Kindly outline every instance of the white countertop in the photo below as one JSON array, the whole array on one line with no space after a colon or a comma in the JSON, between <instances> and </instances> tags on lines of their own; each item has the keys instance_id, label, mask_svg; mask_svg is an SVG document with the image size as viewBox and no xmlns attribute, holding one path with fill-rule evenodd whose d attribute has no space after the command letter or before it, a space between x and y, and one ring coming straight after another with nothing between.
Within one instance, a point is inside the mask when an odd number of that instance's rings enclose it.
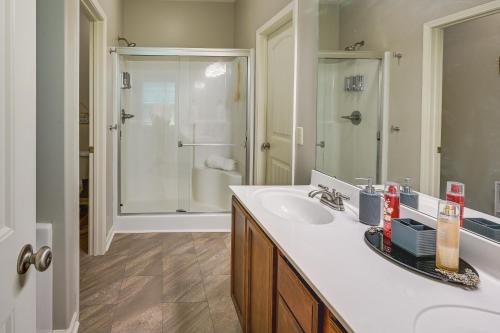
<instances>
[{"instance_id":1,"label":"white countertop","mask_svg":"<svg viewBox=\"0 0 500 333\"><path fill-rule=\"evenodd\" d=\"M479 288L473 291L468 291L459 287L448 285L407 270L389 261L376 253L365 244L364 233L368 227L358 222L356 209L346 204L346 212L330 211L336 216L332 223L324 225L312 225L294 222L277 216L262 207L255 192L270 187L257 186L231 186L231 190L252 215L266 233L286 256L327 306L349 330L358 333L393 333L414 332L415 319L428 308L443 306L462 306L500 313L500 281L478 269L481 280ZM295 186L289 187L303 192L306 198L309 191L316 188L310 186ZM447 323L439 323L435 332L444 333L442 326ZM500 332L500 327L491 327L491 332Z\"/></svg>"}]
</instances>

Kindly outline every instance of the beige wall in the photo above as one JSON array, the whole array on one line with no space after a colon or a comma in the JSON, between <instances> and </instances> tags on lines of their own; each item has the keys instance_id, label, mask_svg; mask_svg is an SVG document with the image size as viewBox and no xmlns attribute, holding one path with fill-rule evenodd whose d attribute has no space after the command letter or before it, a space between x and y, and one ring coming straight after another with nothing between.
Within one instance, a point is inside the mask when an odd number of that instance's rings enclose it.
<instances>
[{"instance_id":1,"label":"beige wall","mask_svg":"<svg viewBox=\"0 0 500 333\"><path fill-rule=\"evenodd\" d=\"M234 48L234 3L210 3L187 1L186 2L153 0L144 1L138 0L124 0L123 21L123 35L138 46L217 48Z\"/></svg>"},{"instance_id":2,"label":"beige wall","mask_svg":"<svg viewBox=\"0 0 500 333\"><path fill-rule=\"evenodd\" d=\"M341 7L340 22L340 49L357 41L364 40L366 44L363 50L394 51L403 53L403 57L400 62L392 61L390 92L390 114L389 125L399 125L402 131L389 134L389 179L400 180L407 176L412 177L415 184L419 184L420 162L421 86L422 78L422 25L426 22L465 9L484 3L490 0L468 0L464 1L448 0L430 0L408 1L380 0L351 0L348 4Z\"/></svg>"},{"instance_id":3,"label":"beige wall","mask_svg":"<svg viewBox=\"0 0 500 333\"><path fill-rule=\"evenodd\" d=\"M298 58L297 81L297 113L296 118L298 127L303 127L303 133L304 145L296 145L296 161L295 184L310 184L311 171L315 168L316 134L316 115L317 87L317 56L319 41L319 34L318 29L319 25L318 4L317 0L298 0Z\"/></svg>"},{"instance_id":4,"label":"beige wall","mask_svg":"<svg viewBox=\"0 0 500 333\"><path fill-rule=\"evenodd\" d=\"M335 3L319 3L319 31L322 31L319 35L319 51L330 51L339 49L339 43L340 33L339 29L340 11L340 6Z\"/></svg>"},{"instance_id":5,"label":"beige wall","mask_svg":"<svg viewBox=\"0 0 500 333\"><path fill-rule=\"evenodd\" d=\"M446 28L444 38L443 97L441 175L441 193L445 192L447 180L455 180L463 182L466 186L466 206L489 214L494 215L494 181L500 181L500 125L500 76L498 70L498 61L500 53L500 13Z\"/></svg>"},{"instance_id":6,"label":"beige wall","mask_svg":"<svg viewBox=\"0 0 500 333\"><path fill-rule=\"evenodd\" d=\"M36 124L37 128L36 139L37 162L36 171L36 212L37 222L52 222L54 263L53 268L54 272L53 319L54 329L66 328L70 321L76 305L73 301L76 296L76 290L70 286L75 282L70 280L72 266L68 264L73 260L70 239L67 235L71 229L70 221L66 222L65 189L64 177L65 171L65 141L64 128L65 124L64 83L65 76L64 69L65 52L64 45L65 40L64 35L65 28L64 19L64 0L37 0L37 48L36 61L37 71L36 75L37 85L37 115ZM78 221L72 221L76 225Z\"/></svg>"},{"instance_id":7,"label":"beige wall","mask_svg":"<svg viewBox=\"0 0 500 333\"><path fill-rule=\"evenodd\" d=\"M97 0L100 4L106 15L107 21L107 35L108 45L116 46L118 41L117 42L118 35L120 35L122 31L123 5L123 0Z\"/></svg>"},{"instance_id":8,"label":"beige wall","mask_svg":"<svg viewBox=\"0 0 500 333\"><path fill-rule=\"evenodd\" d=\"M291 1L289 0L237 0L235 6L235 15L236 17L234 30L235 32L235 47L240 48L255 48L255 37L257 29L277 13Z\"/></svg>"}]
</instances>

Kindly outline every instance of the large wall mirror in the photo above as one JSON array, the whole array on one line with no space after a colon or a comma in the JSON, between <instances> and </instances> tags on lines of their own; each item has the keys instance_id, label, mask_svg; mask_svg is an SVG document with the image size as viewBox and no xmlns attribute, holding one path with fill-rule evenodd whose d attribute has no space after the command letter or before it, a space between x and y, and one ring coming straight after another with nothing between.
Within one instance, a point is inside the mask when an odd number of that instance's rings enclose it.
<instances>
[{"instance_id":1,"label":"large wall mirror","mask_svg":"<svg viewBox=\"0 0 500 333\"><path fill-rule=\"evenodd\" d=\"M375 183L381 185L386 181L394 181L411 186L418 199L410 206L429 215L436 216L438 199L446 199L449 181L465 184L465 205L463 227L482 236L500 242L500 2L475 0L460 1L450 0L393 1L389 0L319 0L319 34L317 118L316 169L322 172L358 186L357 177L372 177Z\"/></svg>"}]
</instances>

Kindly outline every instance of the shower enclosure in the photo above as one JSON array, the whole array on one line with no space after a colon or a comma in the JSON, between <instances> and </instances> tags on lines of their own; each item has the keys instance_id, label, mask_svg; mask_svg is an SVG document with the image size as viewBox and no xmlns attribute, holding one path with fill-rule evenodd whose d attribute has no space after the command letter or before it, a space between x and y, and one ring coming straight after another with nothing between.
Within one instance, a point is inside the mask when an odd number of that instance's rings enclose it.
<instances>
[{"instance_id":1,"label":"shower enclosure","mask_svg":"<svg viewBox=\"0 0 500 333\"><path fill-rule=\"evenodd\" d=\"M249 158L250 92L250 76L251 52L246 50L170 49L158 48L117 48L120 91L118 156L118 202L120 215L178 213L205 213L226 212L230 211L230 185L248 184L250 172Z\"/></svg>"},{"instance_id":2,"label":"shower enclosure","mask_svg":"<svg viewBox=\"0 0 500 333\"><path fill-rule=\"evenodd\" d=\"M384 55L372 52L330 52L319 55L318 64L317 131L316 168L321 171L352 183L356 183L356 177L371 177L378 183L382 182L384 173L382 164L383 108L384 93L383 78Z\"/></svg>"}]
</instances>

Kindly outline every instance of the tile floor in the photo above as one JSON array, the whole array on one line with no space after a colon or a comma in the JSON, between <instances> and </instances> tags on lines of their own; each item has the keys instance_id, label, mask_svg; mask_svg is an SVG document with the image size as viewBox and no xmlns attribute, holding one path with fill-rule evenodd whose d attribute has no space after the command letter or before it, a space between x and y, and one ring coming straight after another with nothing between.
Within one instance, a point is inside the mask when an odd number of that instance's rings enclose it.
<instances>
[{"instance_id":1,"label":"tile floor","mask_svg":"<svg viewBox=\"0 0 500 333\"><path fill-rule=\"evenodd\" d=\"M160 332L164 333L177 332L188 333L219 332L224 333L241 332L237 316L230 295L230 233L151 233L147 234L116 234L107 255L92 258L82 254L81 261L80 290L80 333L107 333L141 333Z\"/></svg>"}]
</instances>

